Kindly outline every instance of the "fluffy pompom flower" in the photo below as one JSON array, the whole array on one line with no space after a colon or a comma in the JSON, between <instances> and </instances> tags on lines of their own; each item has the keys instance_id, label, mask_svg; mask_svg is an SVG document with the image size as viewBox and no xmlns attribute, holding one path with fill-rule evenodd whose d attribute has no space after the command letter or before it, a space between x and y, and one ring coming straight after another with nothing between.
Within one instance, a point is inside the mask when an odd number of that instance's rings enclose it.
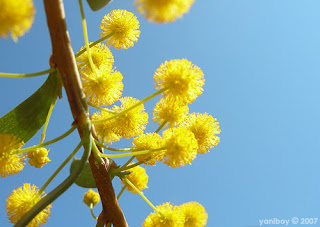
<instances>
[{"instance_id":1,"label":"fluffy pompom flower","mask_svg":"<svg viewBox=\"0 0 320 227\"><path fill-rule=\"evenodd\" d=\"M185 59L174 59L176 60L167 61L161 65L156 71L154 75L155 85L156 89L168 89L163 92L163 96L175 99L175 101L179 101L184 104L187 103L191 103L201 94L203 90L202 86L204 85L204 77L203 73L200 68L194 65L189 61Z\"/></svg>"},{"instance_id":2,"label":"fluffy pompom flower","mask_svg":"<svg viewBox=\"0 0 320 227\"><path fill-rule=\"evenodd\" d=\"M180 209L184 215L184 227L202 227L206 226L207 222L208 215L206 212L205 208L200 204L196 202L189 202L179 206Z\"/></svg>"},{"instance_id":3,"label":"fluffy pompom flower","mask_svg":"<svg viewBox=\"0 0 320 227\"><path fill-rule=\"evenodd\" d=\"M165 141L164 147L166 148L164 159L161 161L171 167L180 167L191 163L191 161L195 159L197 154L198 145L194 135L191 131L185 128L180 127L176 128L169 128L163 132L163 137Z\"/></svg>"},{"instance_id":4,"label":"fluffy pompom flower","mask_svg":"<svg viewBox=\"0 0 320 227\"><path fill-rule=\"evenodd\" d=\"M105 106L110 105L117 101L122 94L123 86L122 80L123 78L120 72L114 70L110 70L103 68L99 69L101 70L97 70L97 74L92 72L88 73L84 72L83 71L81 79L82 79L83 90L87 97L89 102L101 106Z\"/></svg>"},{"instance_id":5,"label":"fluffy pompom flower","mask_svg":"<svg viewBox=\"0 0 320 227\"><path fill-rule=\"evenodd\" d=\"M0 173L1 177L4 177L16 174L21 171L24 167L24 163L25 157L19 154L14 154L12 153L13 151L22 147L24 143L19 140L19 139L11 135L7 134L0 134Z\"/></svg>"},{"instance_id":6,"label":"fluffy pompom flower","mask_svg":"<svg viewBox=\"0 0 320 227\"><path fill-rule=\"evenodd\" d=\"M131 110L120 116L115 119L115 132L120 136L127 139L137 136L141 134L142 134L145 129L148 122L148 115L145 111L144 106L143 104L137 106ZM120 112L124 111L139 102L139 100L131 97L122 97L124 98L120 98L121 105L120 107L116 106L115 106L111 109L119 113Z\"/></svg>"},{"instance_id":7,"label":"fluffy pompom flower","mask_svg":"<svg viewBox=\"0 0 320 227\"><path fill-rule=\"evenodd\" d=\"M115 121L116 120L112 119L99 124L95 124L95 129L99 139L105 143L110 145L114 142L119 141L121 137L117 134L115 132ZM92 119L93 120L99 120L106 119L113 116L114 114L110 112L104 111L100 112L102 113L97 112L93 114Z\"/></svg>"},{"instance_id":8,"label":"fluffy pompom flower","mask_svg":"<svg viewBox=\"0 0 320 227\"><path fill-rule=\"evenodd\" d=\"M103 37L112 33L114 34L106 41L107 45L112 45L116 49L126 49L133 46L135 41L136 43L140 34L139 27L139 22L134 14L125 10L112 10L109 14L104 16L100 26L101 32L101 36Z\"/></svg>"},{"instance_id":9,"label":"fluffy pompom flower","mask_svg":"<svg viewBox=\"0 0 320 227\"><path fill-rule=\"evenodd\" d=\"M92 60L97 69L101 69L109 71L111 71L113 66L114 60L113 56L111 52L108 47L103 44L99 43L90 48L90 54L92 58ZM92 73L92 71L91 67L89 63L87 51L85 51L85 52L76 58L80 72L81 73L83 72ZM81 47L80 51L81 51L86 48L85 47Z\"/></svg>"},{"instance_id":10,"label":"fluffy pompom flower","mask_svg":"<svg viewBox=\"0 0 320 227\"><path fill-rule=\"evenodd\" d=\"M156 105L154 109L153 116L153 120L161 125L162 123L167 122L169 123L170 127L172 127L179 123L188 113L189 109L187 105L182 105L178 102L176 102L172 99L164 98L159 101Z\"/></svg>"},{"instance_id":11,"label":"fluffy pompom flower","mask_svg":"<svg viewBox=\"0 0 320 227\"><path fill-rule=\"evenodd\" d=\"M141 191L146 188L148 188L147 186L148 180L148 176L144 168L139 166L136 166L132 168L127 171L130 171L130 174L126 175L127 178L137 189ZM132 192L134 194L138 193L132 188L132 187L128 185L127 190ZM126 184L125 182L121 181L122 184ZM135 163L130 163L133 164Z\"/></svg>"},{"instance_id":12,"label":"fluffy pompom flower","mask_svg":"<svg viewBox=\"0 0 320 227\"><path fill-rule=\"evenodd\" d=\"M174 206L167 202L159 206L156 206L157 212L156 211L152 213L147 217L142 225L144 227L183 227L184 225L184 216L183 214L178 207Z\"/></svg>"},{"instance_id":13,"label":"fluffy pompom flower","mask_svg":"<svg viewBox=\"0 0 320 227\"><path fill-rule=\"evenodd\" d=\"M216 134L220 134L221 130L219 128L219 122L216 121L216 119L206 113L202 114L197 113L193 113L189 115L188 115L185 120L181 125L181 126L186 127L191 131L192 131L196 138L198 143L199 148L198 149L198 153L203 154L207 153L211 148L215 147L219 143L220 139Z\"/></svg>"},{"instance_id":14,"label":"fluffy pompom flower","mask_svg":"<svg viewBox=\"0 0 320 227\"><path fill-rule=\"evenodd\" d=\"M45 194L37 195L39 189L35 186L27 183L15 190L8 196L6 206L6 210L9 221L14 224L18 222L40 199L45 196ZM51 215L51 211L50 210L52 205L50 204L34 217L30 223L26 226L31 227L40 226L46 223L48 219Z\"/></svg>"},{"instance_id":15,"label":"fluffy pompom flower","mask_svg":"<svg viewBox=\"0 0 320 227\"><path fill-rule=\"evenodd\" d=\"M1 11L0 18L1 23L0 24L0 37L7 38L9 32L11 36L14 41L17 41L17 37L22 36L31 28L33 22L35 11L34 6L32 0L0 0L0 7Z\"/></svg>"},{"instance_id":16,"label":"fluffy pompom flower","mask_svg":"<svg viewBox=\"0 0 320 227\"><path fill-rule=\"evenodd\" d=\"M99 203L100 202L100 198L99 194L91 189L89 189L84 195L83 203L84 202L89 208L91 205L91 203L93 207Z\"/></svg>"},{"instance_id":17,"label":"fluffy pompom flower","mask_svg":"<svg viewBox=\"0 0 320 227\"><path fill-rule=\"evenodd\" d=\"M38 168L43 168L41 167L50 161L50 160L47 156L49 151L45 148L37 148L36 150L30 151L27 154L28 159L29 157L29 161L28 161L30 165L35 167Z\"/></svg>"},{"instance_id":18,"label":"fluffy pompom flower","mask_svg":"<svg viewBox=\"0 0 320 227\"><path fill-rule=\"evenodd\" d=\"M148 134L143 134L133 139L133 144L132 149L151 150L158 149L163 147L163 141L160 135L156 133L146 133ZM162 160L164 156L164 152L161 150L153 152L147 154L139 155L135 156L138 161L142 161L147 165L155 165L157 162Z\"/></svg>"},{"instance_id":19,"label":"fluffy pompom flower","mask_svg":"<svg viewBox=\"0 0 320 227\"><path fill-rule=\"evenodd\" d=\"M181 18L184 14L188 12L190 8L194 1L195 0L140 0L136 0L135 3L137 7L138 12L139 12L145 16L148 20L153 22L160 23L172 22L179 18Z\"/></svg>"}]
</instances>

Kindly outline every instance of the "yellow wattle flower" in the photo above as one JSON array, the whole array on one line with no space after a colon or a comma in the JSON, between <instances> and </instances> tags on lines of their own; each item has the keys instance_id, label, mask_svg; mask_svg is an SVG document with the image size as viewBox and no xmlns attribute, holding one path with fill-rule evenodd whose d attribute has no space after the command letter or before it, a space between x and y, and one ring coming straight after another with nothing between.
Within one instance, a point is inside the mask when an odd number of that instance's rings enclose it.
<instances>
[{"instance_id":1,"label":"yellow wattle flower","mask_svg":"<svg viewBox=\"0 0 320 227\"><path fill-rule=\"evenodd\" d=\"M103 17L100 27L101 29L101 36L103 37L108 35L112 33L113 35L106 40L107 45L112 45L116 49L126 49L133 46L135 41L136 43L140 34L139 27L139 22L134 14L125 10L113 10L108 14Z\"/></svg>"},{"instance_id":2,"label":"yellow wattle flower","mask_svg":"<svg viewBox=\"0 0 320 227\"><path fill-rule=\"evenodd\" d=\"M42 168L43 166L44 165L50 161L50 160L47 156L49 151L45 148L37 148L36 150L30 151L27 154L28 159L29 157L29 161L28 161L30 165L35 167L38 168Z\"/></svg>"},{"instance_id":3,"label":"yellow wattle flower","mask_svg":"<svg viewBox=\"0 0 320 227\"><path fill-rule=\"evenodd\" d=\"M163 132L164 146L166 148L164 157L162 161L169 166L174 168L183 166L186 164L190 164L192 160L196 158L198 146L197 141L194 135L191 131L187 129L182 127L176 128L169 128Z\"/></svg>"},{"instance_id":4,"label":"yellow wattle flower","mask_svg":"<svg viewBox=\"0 0 320 227\"><path fill-rule=\"evenodd\" d=\"M161 204L163 205L156 206L157 212L156 211L152 213L147 217L142 225L144 227L183 227L184 225L184 214L180 211L179 207L171 205L168 201L167 203Z\"/></svg>"},{"instance_id":5,"label":"yellow wattle flower","mask_svg":"<svg viewBox=\"0 0 320 227\"><path fill-rule=\"evenodd\" d=\"M217 122L215 118L214 118L210 115L206 113L202 114L198 113L193 113L188 115L185 119L185 121L181 123L181 126L188 128L189 130L193 132L198 143L198 153L200 154L204 154L210 151L208 150L212 148L216 146L217 146L220 141L220 138L216 135L220 134L221 131L219 127L219 122Z\"/></svg>"},{"instance_id":6,"label":"yellow wattle flower","mask_svg":"<svg viewBox=\"0 0 320 227\"><path fill-rule=\"evenodd\" d=\"M190 8L194 1L195 0L136 0L134 4L137 6L137 10L142 14L150 21L158 23L163 23L172 22L179 18L181 18L184 14L188 12Z\"/></svg>"},{"instance_id":7,"label":"yellow wattle flower","mask_svg":"<svg viewBox=\"0 0 320 227\"><path fill-rule=\"evenodd\" d=\"M105 106L110 105L117 101L122 94L123 85L122 81L123 77L121 73L115 70L109 70L108 67L104 68L105 67L100 67L97 74L93 72L82 72L81 78L82 82L83 90L87 97L88 101L94 104L101 106Z\"/></svg>"},{"instance_id":8,"label":"yellow wattle flower","mask_svg":"<svg viewBox=\"0 0 320 227\"><path fill-rule=\"evenodd\" d=\"M208 215L204 207L200 204L196 202L189 202L179 206L179 207L181 211L184 215L184 227L202 227L206 226L208 217Z\"/></svg>"},{"instance_id":9,"label":"yellow wattle flower","mask_svg":"<svg viewBox=\"0 0 320 227\"><path fill-rule=\"evenodd\" d=\"M13 151L22 147L24 144L22 141L14 136L7 134L0 134L0 173L1 177L5 177L16 174L21 171L24 167L24 163L25 157L20 154L14 154Z\"/></svg>"},{"instance_id":10,"label":"yellow wattle flower","mask_svg":"<svg viewBox=\"0 0 320 227\"><path fill-rule=\"evenodd\" d=\"M0 18L1 23L0 24L0 37L8 38L7 37L9 33L15 42L19 36L23 36L31 27L34 19L35 10L32 0L0 0L0 7L1 11Z\"/></svg>"},{"instance_id":11,"label":"yellow wattle flower","mask_svg":"<svg viewBox=\"0 0 320 227\"><path fill-rule=\"evenodd\" d=\"M132 148L134 149L149 150L158 149L163 147L163 142L164 142L160 135L156 133L146 133L148 134L143 134L133 139L133 143ZM162 160L164 156L164 152L162 150L160 151L156 151L151 153L140 155L135 156L138 161L142 161L147 165L155 165L157 162Z\"/></svg>"},{"instance_id":12,"label":"yellow wattle flower","mask_svg":"<svg viewBox=\"0 0 320 227\"><path fill-rule=\"evenodd\" d=\"M89 208L92 203L93 207L99 203L100 202L100 198L99 193L96 192L91 189L89 189L84 195L83 201Z\"/></svg>"},{"instance_id":13,"label":"yellow wattle flower","mask_svg":"<svg viewBox=\"0 0 320 227\"><path fill-rule=\"evenodd\" d=\"M148 115L145 111L145 109L143 103L124 114L116 118L115 117L115 122L114 129L115 131L120 137L128 139L142 134L144 131L148 122ZM116 106L115 106L111 109L119 113L125 110L139 102L139 100L131 97L124 97L120 98L121 105L120 107Z\"/></svg>"},{"instance_id":14,"label":"yellow wattle flower","mask_svg":"<svg viewBox=\"0 0 320 227\"><path fill-rule=\"evenodd\" d=\"M98 138L105 143L109 145L110 145L114 142L119 141L121 137L117 134L116 133L114 127L115 129L115 119L113 119L104 122L100 124L96 124L95 127ZM100 120L108 118L113 116L115 114L110 113L106 111L102 111L102 112L99 113L99 112L94 113L92 117L92 120Z\"/></svg>"},{"instance_id":15,"label":"yellow wattle flower","mask_svg":"<svg viewBox=\"0 0 320 227\"><path fill-rule=\"evenodd\" d=\"M38 196L38 188L32 184L32 186L28 183L27 183L15 190L8 196L6 206L6 210L9 221L14 224L18 222L40 199L46 195L44 193ZM52 205L50 204L34 217L30 223L26 226L31 227L41 226L46 223L48 219L51 215L51 211L50 210Z\"/></svg>"},{"instance_id":16,"label":"yellow wattle flower","mask_svg":"<svg viewBox=\"0 0 320 227\"><path fill-rule=\"evenodd\" d=\"M131 173L127 175L126 174L127 179L139 190L141 191L144 189L148 188L147 186L148 180L148 176L144 168L139 166L136 166L128 170ZM128 185L127 190L132 192L134 194L138 193L133 189L133 188ZM126 184L126 183L121 181L122 184ZM133 164L135 163L130 163Z\"/></svg>"},{"instance_id":17,"label":"yellow wattle flower","mask_svg":"<svg viewBox=\"0 0 320 227\"><path fill-rule=\"evenodd\" d=\"M103 44L99 43L90 48L90 52L92 59L93 62L97 69L101 69L109 71L111 71L113 67L114 59L112 54L108 47ZM76 58L80 72L81 73L85 72L87 73L91 73L92 71L91 67L89 63L88 56L87 52L85 52ZM80 51L81 51L86 48L85 47L81 47Z\"/></svg>"},{"instance_id":18,"label":"yellow wattle flower","mask_svg":"<svg viewBox=\"0 0 320 227\"><path fill-rule=\"evenodd\" d=\"M156 105L154 109L153 116L153 120L161 125L164 121L168 122L170 127L172 127L176 125L188 114L189 110L188 106L185 104L181 104L173 99L167 98L162 98Z\"/></svg>"},{"instance_id":19,"label":"yellow wattle flower","mask_svg":"<svg viewBox=\"0 0 320 227\"><path fill-rule=\"evenodd\" d=\"M163 96L172 99L176 102L180 102L181 105L191 103L202 93L203 89L204 82L205 82L203 73L200 68L194 65L189 61L185 59L174 59L176 60L167 61L161 65L156 71L154 75L155 86L157 90L168 89L163 92Z\"/></svg>"}]
</instances>

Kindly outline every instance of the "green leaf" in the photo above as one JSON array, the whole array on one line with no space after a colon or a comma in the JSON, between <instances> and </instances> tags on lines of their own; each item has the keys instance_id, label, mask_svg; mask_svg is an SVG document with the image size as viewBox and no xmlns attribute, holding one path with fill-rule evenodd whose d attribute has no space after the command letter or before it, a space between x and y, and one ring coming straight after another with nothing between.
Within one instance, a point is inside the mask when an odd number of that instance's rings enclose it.
<instances>
[{"instance_id":1,"label":"green leaf","mask_svg":"<svg viewBox=\"0 0 320 227\"><path fill-rule=\"evenodd\" d=\"M107 4L111 2L111 0L87 0L88 3L90 7L93 11L97 11L101 9L107 5Z\"/></svg>"},{"instance_id":2,"label":"green leaf","mask_svg":"<svg viewBox=\"0 0 320 227\"><path fill-rule=\"evenodd\" d=\"M97 188L96 184L94 180L93 174L92 174L89 162L87 162L83 170L75 182L78 186L85 188ZM70 174L75 169L78 164L79 164L80 160L75 158L72 162L71 166L70 167Z\"/></svg>"},{"instance_id":3,"label":"green leaf","mask_svg":"<svg viewBox=\"0 0 320 227\"><path fill-rule=\"evenodd\" d=\"M15 136L20 139L24 142L26 142L34 136L44 124L50 107L51 103L55 101L58 86L56 72L50 74L44 84L32 95L16 107L1 118L0 119L0 134L9 134Z\"/></svg>"}]
</instances>

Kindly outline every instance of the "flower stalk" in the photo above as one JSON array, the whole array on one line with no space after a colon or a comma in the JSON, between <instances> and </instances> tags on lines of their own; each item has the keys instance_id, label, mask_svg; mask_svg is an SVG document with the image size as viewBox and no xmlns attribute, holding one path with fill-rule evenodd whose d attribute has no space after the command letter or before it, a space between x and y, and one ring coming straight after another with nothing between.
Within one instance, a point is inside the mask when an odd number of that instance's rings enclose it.
<instances>
[{"instance_id":1,"label":"flower stalk","mask_svg":"<svg viewBox=\"0 0 320 227\"><path fill-rule=\"evenodd\" d=\"M13 151L13 154L20 154L37 149L38 148L44 147L54 143L60 140L61 140L66 137L74 131L78 126L76 125L74 125L66 132L60 136L52 140L48 141L44 143L39 143L41 144L36 145L26 148Z\"/></svg>"},{"instance_id":2,"label":"flower stalk","mask_svg":"<svg viewBox=\"0 0 320 227\"><path fill-rule=\"evenodd\" d=\"M144 196L142 192L138 189L125 177L123 177L123 180L138 193L148 204L151 207L157 212L159 213L159 212L155 206Z\"/></svg>"},{"instance_id":3,"label":"flower stalk","mask_svg":"<svg viewBox=\"0 0 320 227\"><path fill-rule=\"evenodd\" d=\"M52 175L41 188L38 193L38 195L42 195L41 194L45 189L51 182L62 169L71 159L78 151L83 144L83 142L81 141L74 150L64 161Z\"/></svg>"},{"instance_id":4,"label":"flower stalk","mask_svg":"<svg viewBox=\"0 0 320 227\"><path fill-rule=\"evenodd\" d=\"M24 74L7 73L0 73L0 77L18 78L22 78L33 77L42 75L55 72L55 69L53 68L52 68L42 71L34 73Z\"/></svg>"},{"instance_id":5,"label":"flower stalk","mask_svg":"<svg viewBox=\"0 0 320 227\"><path fill-rule=\"evenodd\" d=\"M147 154L158 151L166 149L164 148L160 148L158 149L148 150L144 150L140 151L127 153L117 154L101 154L101 157L110 158L118 158L131 156L135 156L140 155Z\"/></svg>"}]
</instances>

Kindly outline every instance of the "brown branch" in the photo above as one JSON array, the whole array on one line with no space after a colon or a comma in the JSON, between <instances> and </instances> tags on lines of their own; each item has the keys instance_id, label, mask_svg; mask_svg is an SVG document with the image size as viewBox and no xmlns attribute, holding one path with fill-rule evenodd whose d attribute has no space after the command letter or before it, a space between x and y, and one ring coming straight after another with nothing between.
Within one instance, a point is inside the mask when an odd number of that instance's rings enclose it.
<instances>
[{"instance_id":1,"label":"brown branch","mask_svg":"<svg viewBox=\"0 0 320 227\"><path fill-rule=\"evenodd\" d=\"M56 65L60 73L75 123L79 125L78 130L80 137L83 137L82 125L86 125L90 120L90 115L88 107L85 100L85 96L82 90L81 82L72 48L69 37L66 25L64 9L62 0L44 0L44 4L45 8L48 26L51 38L53 54L51 61ZM89 160L91 168L101 199L103 210L102 214L104 223L112 222L114 227L126 227L128 226L122 211L116 199L110 176L108 169L109 162L106 159L99 164L96 164L94 158L93 153L91 153ZM91 134L95 135L94 127ZM101 225L101 218L99 218L99 222Z\"/></svg>"}]
</instances>

